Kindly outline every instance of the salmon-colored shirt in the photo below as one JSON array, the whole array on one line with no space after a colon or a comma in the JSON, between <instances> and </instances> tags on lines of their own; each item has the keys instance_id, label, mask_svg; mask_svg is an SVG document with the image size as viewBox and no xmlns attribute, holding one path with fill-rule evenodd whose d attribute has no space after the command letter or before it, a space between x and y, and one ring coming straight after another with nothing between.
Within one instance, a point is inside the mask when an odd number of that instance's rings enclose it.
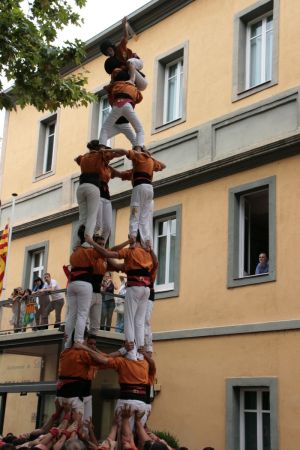
<instances>
[{"instance_id":1,"label":"salmon-colored shirt","mask_svg":"<svg viewBox=\"0 0 300 450\"><path fill-rule=\"evenodd\" d=\"M88 248L85 248L81 246L76 248L73 252L70 257L70 263L72 267L88 267L93 266L93 272L96 274L104 275L107 270L107 263L105 259L92 247Z\"/></svg>"},{"instance_id":2,"label":"salmon-colored shirt","mask_svg":"<svg viewBox=\"0 0 300 450\"><path fill-rule=\"evenodd\" d=\"M133 104L136 104L141 102L143 98L142 94L141 93L136 87L136 86L130 83L123 81L116 81L111 84L105 87L105 88L108 92L108 96L109 102L112 106L114 104L120 93L121 94L125 94L131 98Z\"/></svg>"},{"instance_id":3,"label":"salmon-colored shirt","mask_svg":"<svg viewBox=\"0 0 300 450\"><path fill-rule=\"evenodd\" d=\"M97 370L102 366L94 361L87 351L80 349L71 348L63 351L60 355L59 360L58 377L62 377L81 378L84 380L92 380L95 374L95 370Z\"/></svg>"},{"instance_id":4,"label":"salmon-colored shirt","mask_svg":"<svg viewBox=\"0 0 300 450\"><path fill-rule=\"evenodd\" d=\"M129 59L134 57L137 58L137 54L133 53L131 49L127 48L127 40L124 36L120 43L116 47L116 58L122 63L126 66L126 61Z\"/></svg>"},{"instance_id":5,"label":"salmon-colored shirt","mask_svg":"<svg viewBox=\"0 0 300 450\"><path fill-rule=\"evenodd\" d=\"M136 246L132 248L124 248L119 251L118 254L119 259L124 259L124 270L126 274L129 270L141 269L146 269L151 272L154 266L151 254L148 251L141 247Z\"/></svg>"},{"instance_id":6,"label":"salmon-colored shirt","mask_svg":"<svg viewBox=\"0 0 300 450\"><path fill-rule=\"evenodd\" d=\"M132 170L124 171L124 174L122 176L123 179L132 179L134 172L143 172L149 174L152 180L153 172L164 170L163 169L162 163L147 154L143 152L139 152L132 150L128 150L126 157L132 161L133 168Z\"/></svg>"},{"instance_id":7,"label":"salmon-colored shirt","mask_svg":"<svg viewBox=\"0 0 300 450\"><path fill-rule=\"evenodd\" d=\"M106 175L108 170L110 172L108 164L111 159L115 158L113 152L105 152L99 151L95 151L89 152L83 155L79 155L76 159L77 164L80 165L81 171L83 173L99 173L102 180Z\"/></svg>"},{"instance_id":8,"label":"salmon-colored shirt","mask_svg":"<svg viewBox=\"0 0 300 450\"><path fill-rule=\"evenodd\" d=\"M119 383L132 384L148 384L148 371L149 365L146 360L136 361L127 359L123 357L117 357L115 358L109 358L106 367L111 368L117 371L119 376Z\"/></svg>"}]
</instances>

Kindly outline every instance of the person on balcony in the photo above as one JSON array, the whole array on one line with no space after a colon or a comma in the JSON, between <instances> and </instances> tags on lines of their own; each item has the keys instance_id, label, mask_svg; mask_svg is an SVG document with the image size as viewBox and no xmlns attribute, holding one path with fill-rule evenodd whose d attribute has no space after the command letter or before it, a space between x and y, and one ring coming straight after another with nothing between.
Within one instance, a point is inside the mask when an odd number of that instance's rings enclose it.
<instances>
[{"instance_id":1,"label":"person on balcony","mask_svg":"<svg viewBox=\"0 0 300 450\"><path fill-rule=\"evenodd\" d=\"M50 301L44 311L43 320L43 324L48 325L49 316L52 311L55 311L55 321L54 328L59 328L61 321L61 315L62 309L64 305L64 298L62 293L57 293L53 292L61 289L56 280L52 278L50 273L44 273L44 286L42 291L50 294Z\"/></svg>"},{"instance_id":2,"label":"person on balcony","mask_svg":"<svg viewBox=\"0 0 300 450\"><path fill-rule=\"evenodd\" d=\"M115 300L113 296L115 288L110 272L106 272L103 278L101 290L103 294L102 295L102 303L101 320L100 329L103 330L110 331L111 327L112 318L115 307Z\"/></svg>"},{"instance_id":3,"label":"person on balcony","mask_svg":"<svg viewBox=\"0 0 300 450\"><path fill-rule=\"evenodd\" d=\"M45 311L50 302L50 296L43 292L44 282L41 277L38 277L34 279L33 285L32 292L35 293L41 292L43 294L37 297L36 296L37 302L37 308L35 320L36 321L36 325L37 326L32 329L35 331L38 329L43 329L47 328L47 323L45 326L43 323L43 319L45 316Z\"/></svg>"}]
</instances>

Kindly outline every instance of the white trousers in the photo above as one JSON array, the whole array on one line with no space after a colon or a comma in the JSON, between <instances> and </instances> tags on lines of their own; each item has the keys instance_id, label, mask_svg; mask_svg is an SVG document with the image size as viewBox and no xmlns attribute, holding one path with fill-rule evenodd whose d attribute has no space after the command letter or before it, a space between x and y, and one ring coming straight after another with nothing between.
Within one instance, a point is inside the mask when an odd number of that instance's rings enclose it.
<instances>
[{"instance_id":1,"label":"white trousers","mask_svg":"<svg viewBox=\"0 0 300 450\"><path fill-rule=\"evenodd\" d=\"M122 409L124 405L129 405L131 408L131 410L137 410L141 412L145 412L141 419L141 424L144 426L147 420L148 415L147 414L148 410L148 405L142 401L136 400L128 400L118 399L116 404L115 411L117 412L121 410ZM129 419L129 424L132 431L134 427L134 422L135 420L134 415L131 415Z\"/></svg>"},{"instance_id":2,"label":"white trousers","mask_svg":"<svg viewBox=\"0 0 300 450\"><path fill-rule=\"evenodd\" d=\"M68 310L65 327L65 334L67 335L67 339L65 343L65 348L71 348L72 334L75 329L74 341L82 343L84 340L84 333L89 313L92 297L92 284L84 281L74 281L69 283L67 290Z\"/></svg>"},{"instance_id":3,"label":"white trousers","mask_svg":"<svg viewBox=\"0 0 300 450\"><path fill-rule=\"evenodd\" d=\"M147 306L145 320L145 350L148 352L153 352L152 330L151 327L151 320L154 303L153 301L149 300L147 302Z\"/></svg>"},{"instance_id":4,"label":"white trousers","mask_svg":"<svg viewBox=\"0 0 300 450\"><path fill-rule=\"evenodd\" d=\"M138 348L144 346L144 342L145 332L144 334L145 319L150 289L148 287L140 286L127 287L125 296L124 311L124 329L125 339L130 342L135 342L136 348L128 352L126 356L129 359L137 359L136 347Z\"/></svg>"},{"instance_id":5,"label":"white trousers","mask_svg":"<svg viewBox=\"0 0 300 450\"><path fill-rule=\"evenodd\" d=\"M101 311L102 305L102 297L100 293L94 293L93 291L92 295L92 299L89 314L89 326L88 326L90 334L95 334L96 332L100 330Z\"/></svg>"},{"instance_id":6,"label":"white trousers","mask_svg":"<svg viewBox=\"0 0 300 450\"><path fill-rule=\"evenodd\" d=\"M112 130L115 126L115 122L122 116L123 116L127 119L134 129L136 134L136 145L143 146L144 144L144 130L141 122L135 112L131 103L127 103L121 107L113 106L104 123L102 126L99 139L100 144L107 145L107 140L112 134Z\"/></svg>"},{"instance_id":7,"label":"white trousers","mask_svg":"<svg viewBox=\"0 0 300 450\"><path fill-rule=\"evenodd\" d=\"M85 234L86 234L92 237L95 229L96 224L99 205L100 191L98 187L90 183L84 183L78 186L76 194L79 208L79 226L83 224L85 225ZM75 248L78 243L79 239L77 234L78 230L76 226L72 239L72 248Z\"/></svg>"},{"instance_id":8,"label":"white trousers","mask_svg":"<svg viewBox=\"0 0 300 450\"><path fill-rule=\"evenodd\" d=\"M92 395L88 396L83 398L84 409L83 422L88 421L92 418Z\"/></svg>"},{"instance_id":9,"label":"white trousers","mask_svg":"<svg viewBox=\"0 0 300 450\"><path fill-rule=\"evenodd\" d=\"M66 398L64 397L56 397L56 398L61 406L68 405L70 408L83 416L84 416L84 402L77 397Z\"/></svg>"},{"instance_id":10,"label":"white trousers","mask_svg":"<svg viewBox=\"0 0 300 450\"><path fill-rule=\"evenodd\" d=\"M111 133L108 135L108 139L110 139L119 134L123 133L126 137L131 143L133 147L136 145L136 135L133 130L132 126L128 123L123 123L121 124L114 124L111 129Z\"/></svg>"},{"instance_id":11,"label":"white trousers","mask_svg":"<svg viewBox=\"0 0 300 450\"><path fill-rule=\"evenodd\" d=\"M141 91L145 90L148 84L148 82L146 78L141 75L138 71L142 70L143 68L143 60L136 58L131 58L127 60L127 64L130 64L134 66L134 67L137 71L135 77L135 84L137 88Z\"/></svg>"},{"instance_id":12,"label":"white trousers","mask_svg":"<svg viewBox=\"0 0 300 450\"><path fill-rule=\"evenodd\" d=\"M102 236L106 242L110 235L112 226L112 208L111 201L107 199L100 197L99 206L97 215L96 226L96 230L94 231L100 231Z\"/></svg>"},{"instance_id":13,"label":"white trousers","mask_svg":"<svg viewBox=\"0 0 300 450\"><path fill-rule=\"evenodd\" d=\"M136 236L139 229L141 237L142 242L149 240L152 246L153 211L153 186L150 184L141 184L134 187L132 193L130 207L129 236Z\"/></svg>"}]
</instances>

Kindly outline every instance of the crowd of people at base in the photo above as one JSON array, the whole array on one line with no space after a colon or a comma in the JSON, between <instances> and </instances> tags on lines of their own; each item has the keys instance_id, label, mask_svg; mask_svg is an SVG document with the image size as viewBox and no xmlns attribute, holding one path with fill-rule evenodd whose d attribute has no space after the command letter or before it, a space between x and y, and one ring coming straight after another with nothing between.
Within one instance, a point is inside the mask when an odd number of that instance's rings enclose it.
<instances>
[{"instance_id":1,"label":"crowd of people at base","mask_svg":"<svg viewBox=\"0 0 300 450\"><path fill-rule=\"evenodd\" d=\"M116 449L129 450L175 450L171 447L162 439L149 430L148 427L142 424L143 415L129 406L124 405L115 415L112 427L109 434L105 440L100 443L96 438L92 421L84 422L79 414L67 408L62 409L59 406L56 411L42 427L33 431L16 436L12 433L9 433L5 436L0 436L0 446L1 450L24 450L29 448L33 450L110 450ZM135 425L135 433L132 432L130 426L130 420L133 420ZM180 447L177 450L189 450L185 447ZM120 447L117 442L118 434L121 443ZM210 447L202 450L215 450Z\"/></svg>"},{"instance_id":2,"label":"crowd of people at base","mask_svg":"<svg viewBox=\"0 0 300 450\"><path fill-rule=\"evenodd\" d=\"M132 360L125 357L127 353L132 350L132 345L128 343L118 351L108 355L99 350L96 346L96 338L86 333L83 344L75 343L72 335L71 346L60 353L55 406L55 411L42 427L31 432L15 436L11 432L0 439L0 449L5 450L11 450L27 448L46 450L54 449L79 450L106 450L110 449L127 450L147 449L158 450L173 450L168 444L150 431L147 425L147 420L151 411L151 387L154 382L156 371L155 363L150 353L140 349L144 356L144 360ZM97 370L113 369L117 372L120 386L120 393L116 405L114 419L109 434L103 442L98 442L95 436L92 420L92 408L91 383ZM187 450L184 446L180 450Z\"/></svg>"}]
</instances>

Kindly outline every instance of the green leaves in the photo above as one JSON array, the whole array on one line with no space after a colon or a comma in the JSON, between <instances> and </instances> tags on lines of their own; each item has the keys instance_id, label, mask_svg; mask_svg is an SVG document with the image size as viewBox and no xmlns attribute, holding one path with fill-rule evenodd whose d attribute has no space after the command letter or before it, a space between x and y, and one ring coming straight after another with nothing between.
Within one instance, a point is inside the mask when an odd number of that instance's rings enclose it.
<instances>
[{"instance_id":1,"label":"green leaves","mask_svg":"<svg viewBox=\"0 0 300 450\"><path fill-rule=\"evenodd\" d=\"M24 10L21 6L22 0L1 0L0 5L0 72L9 80L14 80L14 86L5 94L0 83L0 108L12 109L19 105L22 109L27 105L34 105L39 111L48 110L53 111L62 106L86 106L90 102L94 101L95 97L84 88L87 82L87 72L62 78L61 72L64 67L81 64L85 53L83 44L79 39L72 43L67 41L63 46L55 46L54 42L57 36L57 31L69 24L79 24L81 20L77 12L73 11L67 0L34 0L28 1L28 9ZM86 4L86 0L75 0L75 4L80 8Z\"/></svg>"}]
</instances>

